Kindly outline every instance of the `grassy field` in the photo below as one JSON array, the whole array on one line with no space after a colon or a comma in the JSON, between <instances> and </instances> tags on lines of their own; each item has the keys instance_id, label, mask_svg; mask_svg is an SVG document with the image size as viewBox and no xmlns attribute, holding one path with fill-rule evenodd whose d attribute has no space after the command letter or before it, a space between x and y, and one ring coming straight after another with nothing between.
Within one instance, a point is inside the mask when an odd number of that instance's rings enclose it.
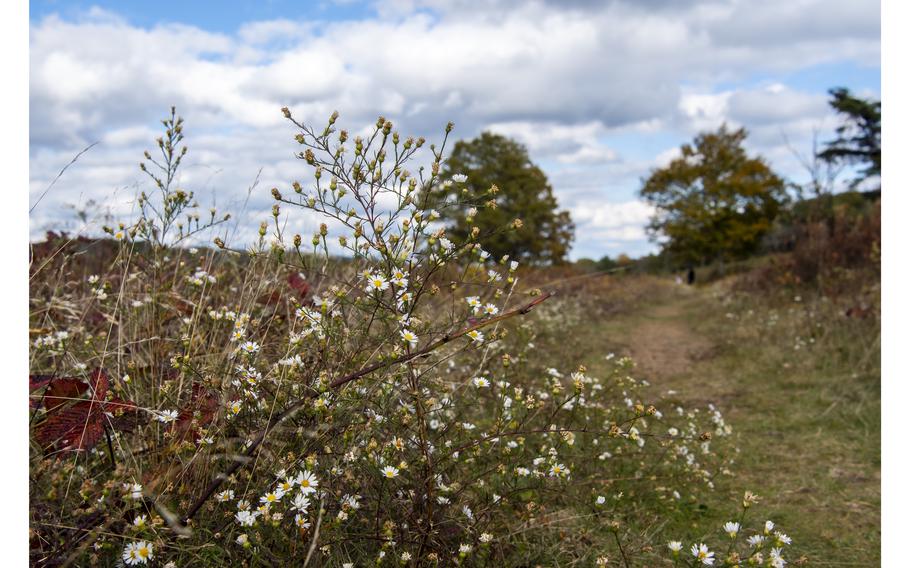
<instances>
[{"instance_id":1,"label":"grassy field","mask_svg":"<svg viewBox=\"0 0 910 568\"><path fill-rule=\"evenodd\" d=\"M442 518L452 526L482 510L492 519L473 532L499 535L494 546L450 557L467 566L501 566L673 566L667 542L684 542L682 562L691 565L690 545L708 542L720 565L737 565L722 526L739 518L746 490L762 497L741 528L738 552L754 554L743 541L770 519L794 541L785 554L790 565L869 566L880 563L880 294L874 268L836 272L835 287L773 287L768 272L745 272L693 287L675 284L671 277L589 274L570 267L515 271L520 296L534 289L557 293L521 316L484 328L492 347L453 346L435 362L419 362L424 389L401 390L395 370L362 383L382 388L345 388L328 411L313 402L291 427L274 430L261 459L226 482L238 499L258 499L275 484L272 469L307 467L318 471L325 500L363 494L364 505L349 509L356 522L324 524L319 534L286 530L279 515L249 530L256 545L236 541L249 526L234 522L227 504L207 502L193 524L198 543L177 541L149 502L117 497L127 487L151 488L168 507L185 512L225 464L221 447L230 448L269 421L270 404L251 405L241 418L232 417L246 392L221 378L232 362L249 361L234 372L254 375L253 360L268 373L260 395L280 408L292 398L270 386L307 387L304 371L283 371L293 317L294 300L273 300L272 287L295 287L267 259L211 262L218 276L204 295L194 282L208 276L177 255L166 270L146 264L166 285L134 276L133 267L107 271L104 280L84 275L105 273L105 253L74 255L33 285L34 371L78 369L83 360L112 369L113 387L148 413L182 407L212 435L205 444L192 444L160 419L140 419L105 445L100 436L88 455L58 460L42 437L62 412L55 405L36 421L31 484L33 557L38 565L53 565L66 554L101 566L133 542L153 543L158 560L175 559L178 565L271 565L296 553L302 542L342 544L320 553L328 567L348 558L372 558L375 540L405 565L422 565L396 546L410 537L382 519L417 502L409 493L386 491L372 457L350 466L344 444L386 452L400 467L421 463L420 447L400 440L414 422L402 403L402 391L418 400L457 400L458 413L438 414L458 425L448 446L441 436L436 447L455 447L449 470L452 514ZM353 314L345 331L361 342L320 341L313 346L351 351L300 350L314 361L362 369L391 336L359 327ZM256 340L248 357L241 354L218 311L234 305ZM180 390L180 373L159 373L155 360L175 362L174 345L190 346L200 342L187 358L192 379ZM521 413L498 419L513 404L477 382L480 369L523 403ZM44 344L60 336L56 329L72 330L77 340L63 358ZM572 478L554 480L544 453L570 465ZM463 536L454 530L436 535L441 551L455 550ZM389 419L362 421L366 396ZM501 491L496 484L512 491L506 501L487 502L487 491ZM414 318L439 315L449 295ZM81 516L76 527L57 522L74 511ZM470 432L478 426L491 432L478 442ZM501 302L511 310L528 300L519 297ZM493 446L500 437L516 438L515 445ZM468 292L449 286L459 305ZM473 492L451 490L459 478ZM401 481L403 487L423 487L416 478ZM277 363L253 359L260 350ZM90 404L78 397L68 411ZM528 468L545 468L529 482ZM135 528L140 513L152 521Z\"/></svg>"},{"instance_id":2,"label":"grassy field","mask_svg":"<svg viewBox=\"0 0 910 568\"><path fill-rule=\"evenodd\" d=\"M761 496L762 513L784 527L795 542L794 548L816 566L871 566L880 563L880 332L876 308L847 310L860 300L876 303L877 285L849 297L828 298L817 293L736 293L729 280L692 288L652 277L595 278L600 281L565 287L563 302L586 304L568 330L561 331L572 340L558 344L564 356L583 362L594 375L603 369L607 352L633 356L638 377L647 379L656 390L687 403L704 405L714 401L737 434L738 454L733 476L718 484L717 503L706 503L701 516L685 520L690 526L667 527L667 532L686 530L691 539L714 531L730 517L730 505L748 489Z\"/></svg>"}]
</instances>

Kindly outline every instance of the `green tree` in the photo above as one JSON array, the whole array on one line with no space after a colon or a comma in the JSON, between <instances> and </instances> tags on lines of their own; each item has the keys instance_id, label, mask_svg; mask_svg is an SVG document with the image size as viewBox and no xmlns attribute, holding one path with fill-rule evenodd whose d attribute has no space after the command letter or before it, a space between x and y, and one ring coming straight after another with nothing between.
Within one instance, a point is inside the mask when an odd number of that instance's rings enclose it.
<instances>
[{"instance_id":1,"label":"green tree","mask_svg":"<svg viewBox=\"0 0 910 568\"><path fill-rule=\"evenodd\" d=\"M456 143L442 173L444 180L461 173L467 176L467 182L453 184L469 195L483 194L495 185L498 189L495 195L495 207L480 206L473 218L469 220L470 202L465 202L463 207L447 207L442 210L443 219L449 223L449 232L458 239L465 239L476 226L480 231L479 243L496 258L507 254L514 258L537 263L561 263L565 261L574 235L574 227L568 211L560 211L551 186L542 170L531 161L525 147L512 139L485 131L475 139ZM521 219L521 228L505 231L501 229L516 219Z\"/></svg>"},{"instance_id":2,"label":"green tree","mask_svg":"<svg viewBox=\"0 0 910 568\"><path fill-rule=\"evenodd\" d=\"M881 102L856 98L845 88L834 88L829 91L832 97L829 104L843 118L843 122L836 130L837 138L826 144L826 148L817 155L828 163L858 164L864 166L852 185L854 186L869 178L880 176L881 170Z\"/></svg>"},{"instance_id":3,"label":"green tree","mask_svg":"<svg viewBox=\"0 0 910 568\"><path fill-rule=\"evenodd\" d=\"M663 168L652 170L650 177L643 181L641 196L658 210L648 226L649 233L678 264L703 264L710 261L740 258L754 252L762 237L769 229L786 195L786 185L760 157L749 157L742 145L747 136L746 129L731 131L724 125L717 131L698 135L692 143L681 146L681 156Z\"/></svg>"}]
</instances>

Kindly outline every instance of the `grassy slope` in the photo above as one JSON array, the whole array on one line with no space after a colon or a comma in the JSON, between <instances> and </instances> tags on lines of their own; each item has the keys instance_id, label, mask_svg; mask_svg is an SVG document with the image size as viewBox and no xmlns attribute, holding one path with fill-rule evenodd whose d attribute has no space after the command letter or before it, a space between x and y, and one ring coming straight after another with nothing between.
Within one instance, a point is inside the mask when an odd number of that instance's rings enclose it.
<instances>
[{"instance_id":1,"label":"grassy slope","mask_svg":"<svg viewBox=\"0 0 910 568\"><path fill-rule=\"evenodd\" d=\"M624 292L626 306L606 315L593 312L571 330L572 352L596 374L605 354L613 350L636 357L640 377L646 378L661 392L672 389L681 400L701 404L715 402L738 434L739 457L735 477L718 485L718 501L702 518L692 523L690 537L717 529L728 519L730 507L747 488L763 497L759 515L768 515L794 539L794 551L807 555L813 565L866 566L879 564L880 528L880 402L879 325L875 315L861 320L843 317L844 301L801 299L797 303L791 295L740 295L731 297L722 284L693 289L651 279L624 281L620 278L609 285L611 289L635 288L635 293Z\"/></svg>"}]
</instances>

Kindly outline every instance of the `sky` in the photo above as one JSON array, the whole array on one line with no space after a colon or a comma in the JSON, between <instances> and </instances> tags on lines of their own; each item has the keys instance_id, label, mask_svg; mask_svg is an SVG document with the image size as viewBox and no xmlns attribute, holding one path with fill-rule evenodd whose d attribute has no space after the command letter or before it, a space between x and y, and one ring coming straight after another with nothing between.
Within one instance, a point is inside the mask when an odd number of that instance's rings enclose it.
<instances>
[{"instance_id":1,"label":"sky","mask_svg":"<svg viewBox=\"0 0 910 568\"><path fill-rule=\"evenodd\" d=\"M795 154L810 155L814 134L822 141L832 138L837 119L828 106L828 89L842 86L863 97L881 98L880 3L856 0L537 0L453 0L197 2L67 1L32 0L29 18L30 235L39 239L48 229L95 234L107 215L115 221L132 218L136 193L151 186L138 167L144 150L151 149L172 104L184 118L189 150L179 184L195 191L203 209L214 206L235 216L237 243L253 238L260 222L270 217L270 187L287 188L294 179L306 179L307 166L295 158L294 130L279 111L285 105L301 120L321 125L334 110L340 111L339 125L355 133L367 129L380 114L393 121L400 133L440 141L446 121L455 122L455 138L472 138L486 129L519 139L548 176L561 207L569 210L577 227L571 258L645 254L657 250L644 230L653 210L636 195L649 171L667 164L697 133L727 124L748 129L747 150L764 156L778 173L797 184L808 177ZM287 220L290 231L308 234L320 220L294 213ZM49 188L56 176L81 150L95 143ZM86 211L88 223L81 222L76 211Z\"/></svg>"}]
</instances>

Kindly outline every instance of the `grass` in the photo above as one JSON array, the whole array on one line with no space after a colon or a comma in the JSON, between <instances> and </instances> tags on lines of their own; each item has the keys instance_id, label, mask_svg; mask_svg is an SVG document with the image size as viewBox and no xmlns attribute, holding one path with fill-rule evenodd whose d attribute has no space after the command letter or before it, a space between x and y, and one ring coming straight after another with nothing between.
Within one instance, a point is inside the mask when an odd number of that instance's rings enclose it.
<instances>
[{"instance_id":1,"label":"grass","mask_svg":"<svg viewBox=\"0 0 910 568\"><path fill-rule=\"evenodd\" d=\"M579 318L567 333L573 340L563 348L567 356L576 357L596 375L604 366L603 354L612 351L638 358L637 373L662 393L672 390L683 403L716 403L736 432L739 451L733 477L718 484L717 502L704 504L702 516L668 527L666 531L687 529L691 539L716 530L730 518L731 507L746 489L762 496L761 516L767 514L794 539L795 549L817 566L866 566L880 563L880 325L875 312L859 320L843 314L857 300L856 295L832 299L806 292L780 291L774 294L732 292L730 279L702 287L683 287L652 277L616 278L567 292L571 301L587 301L595 308L579 311ZM860 295L877 303L876 286Z\"/></svg>"}]
</instances>

